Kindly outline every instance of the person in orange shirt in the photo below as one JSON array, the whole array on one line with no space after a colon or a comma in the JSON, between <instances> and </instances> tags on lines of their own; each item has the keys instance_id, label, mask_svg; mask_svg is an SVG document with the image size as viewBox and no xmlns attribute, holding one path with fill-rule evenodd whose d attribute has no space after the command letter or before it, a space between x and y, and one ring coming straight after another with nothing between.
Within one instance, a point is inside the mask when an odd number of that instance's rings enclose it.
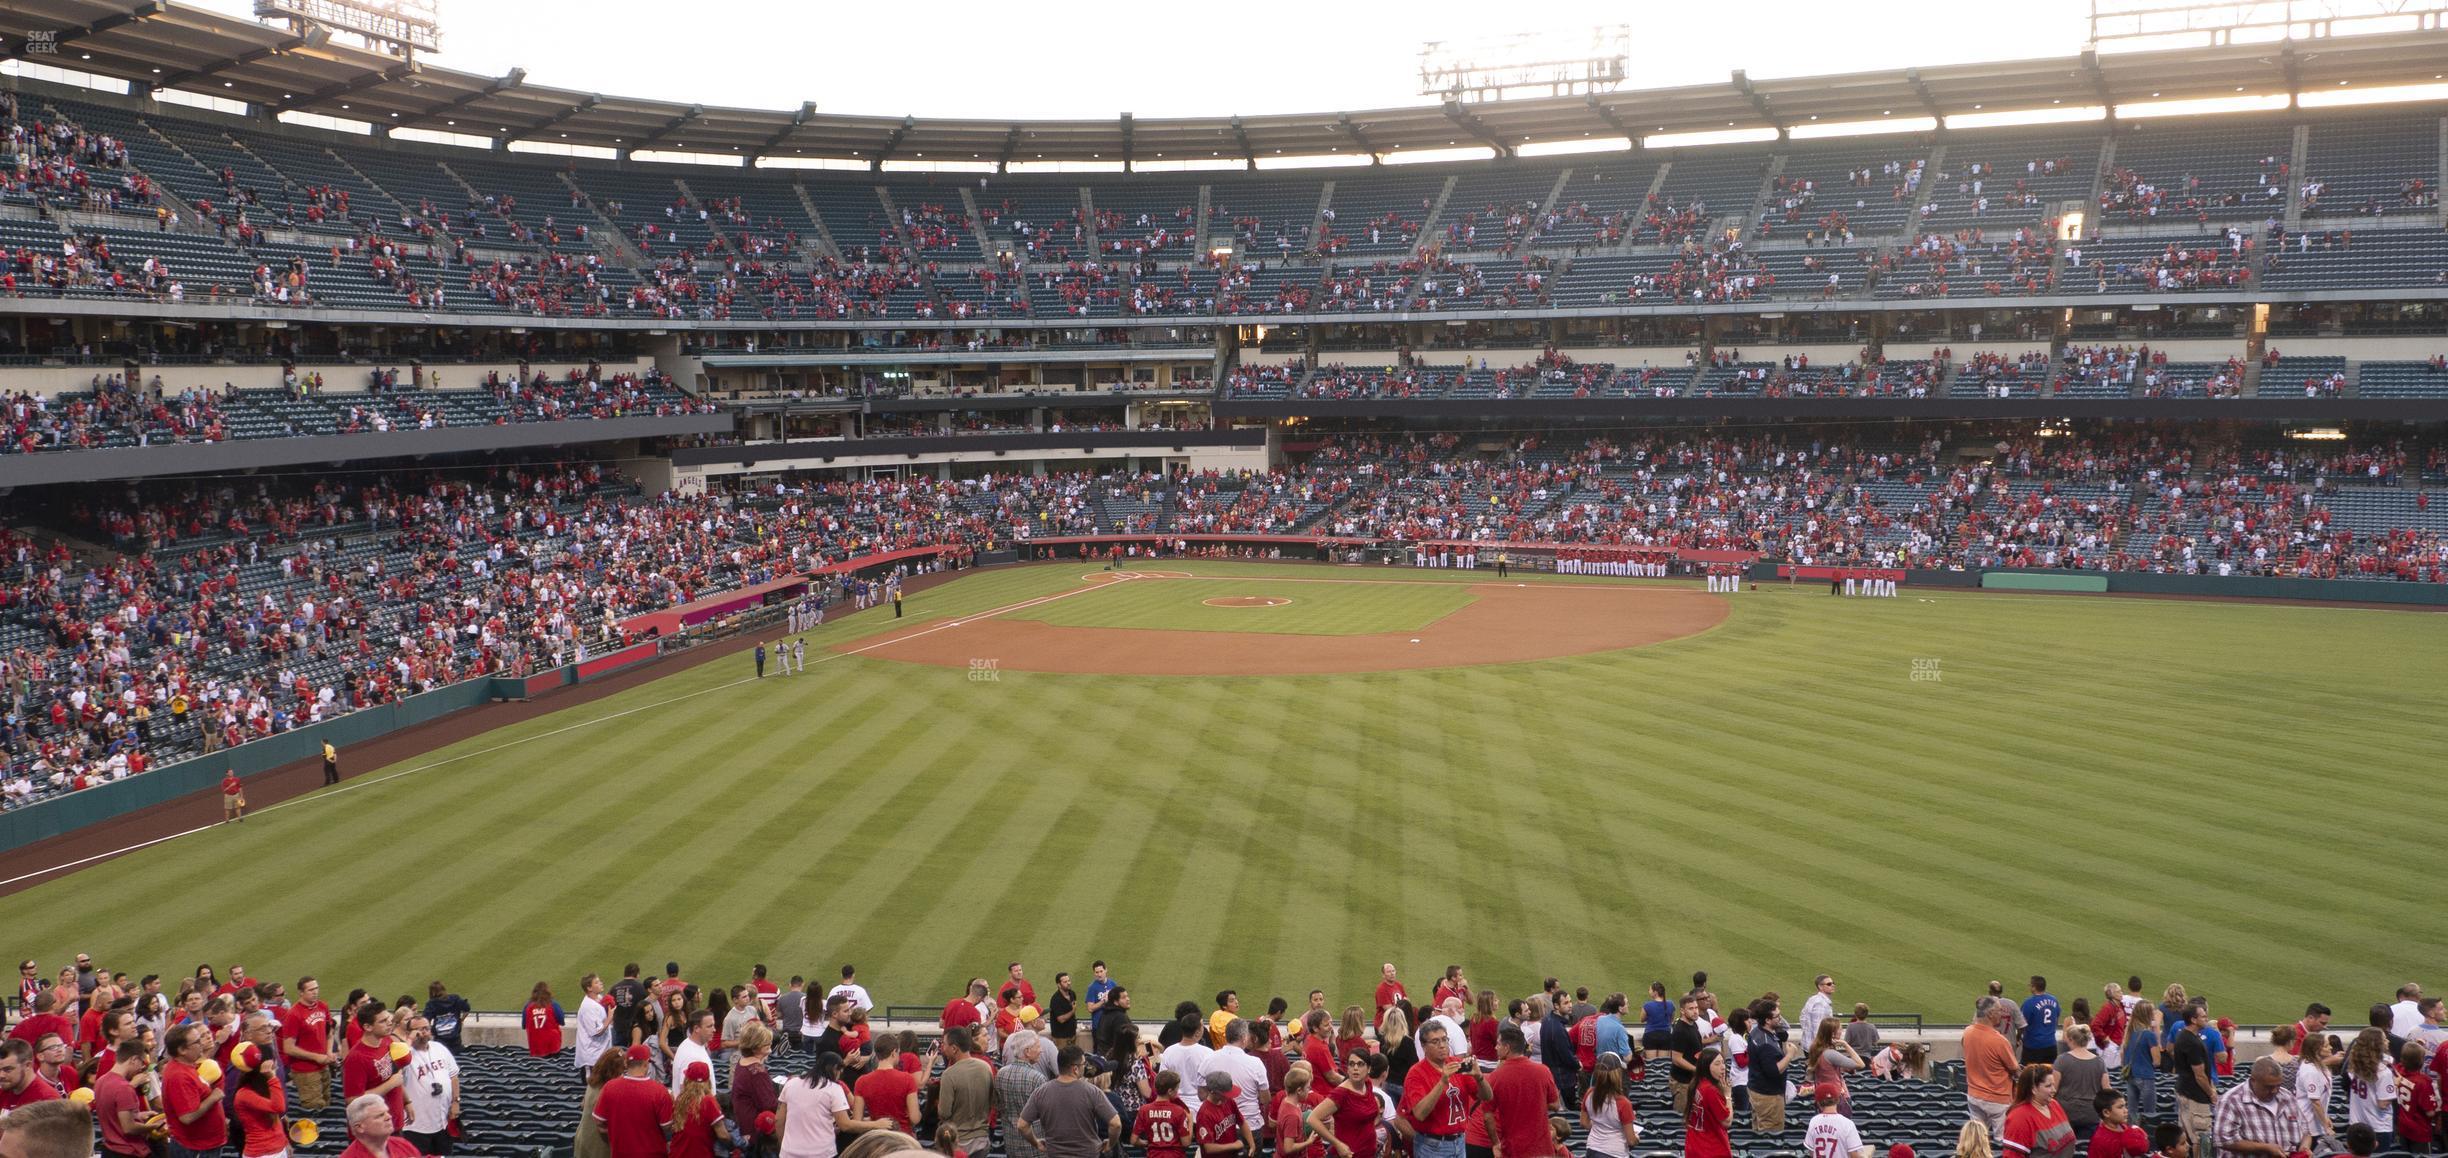
<instances>
[{"instance_id":1,"label":"person in orange shirt","mask_svg":"<svg viewBox=\"0 0 2448 1158\"><path fill-rule=\"evenodd\" d=\"M1962 1039L1969 1115L1986 1123L1993 1137L2002 1135L2006 1114L2014 1099L2017 1070L2012 1049L2003 1032L2011 1018L2014 1006L2001 997L1985 996L1976 1005L1977 1020L1965 1029Z\"/></svg>"}]
</instances>

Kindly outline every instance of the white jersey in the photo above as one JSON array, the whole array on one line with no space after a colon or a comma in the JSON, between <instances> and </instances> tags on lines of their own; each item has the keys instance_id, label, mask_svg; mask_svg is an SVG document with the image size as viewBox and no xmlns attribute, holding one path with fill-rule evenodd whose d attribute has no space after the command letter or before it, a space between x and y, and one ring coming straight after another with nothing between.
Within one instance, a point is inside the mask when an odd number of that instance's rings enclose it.
<instances>
[{"instance_id":1,"label":"white jersey","mask_svg":"<svg viewBox=\"0 0 2448 1158\"><path fill-rule=\"evenodd\" d=\"M446 1128L453 1097L453 1082L459 1072L458 1064L447 1048L436 1041L411 1052L403 1084L413 1130L422 1133L438 1133Z\"/></svg>"},{"instance_id":2,"label":"white jersey","mask_svg":"<svg viewBox=\"0 0 2448 1158\"><path fill-rule=\"evenodd\" d=\"M1843 1115L1831 1112L1815 1114L1808 1126L1805 1139L1805 1154L1810 1158L1854 1158L1865 1146L1854 1123Z\"/></svg>"}]
</instances>

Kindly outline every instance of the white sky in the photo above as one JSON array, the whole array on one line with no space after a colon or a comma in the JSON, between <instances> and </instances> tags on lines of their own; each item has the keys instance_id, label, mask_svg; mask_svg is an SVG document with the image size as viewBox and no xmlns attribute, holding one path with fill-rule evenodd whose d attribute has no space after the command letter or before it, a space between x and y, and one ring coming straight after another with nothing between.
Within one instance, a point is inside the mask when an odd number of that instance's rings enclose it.
<instances>
[{"instance_id":1,"label":"white sky","mask_svg":"<svg viewBox=\"0 0 2448 1158\"><path fill-rule=\"evenodd\" d=\"M1724 82L1737 67L1759 78L2075 54L2087 35L2087 0L1715 0L1694 4L1557 0L1524 7L1452 0L1330 2L1254 0L1215 5L1079 0L1057 4L776 2L625 0L439 0L444 49L433 64L492 76L524 66L531 84L712 105L792 109L811 99L826 113L952 117L1107 120L1126 110L1142 117L1328 112L1425 103L1416 90L1420 42L1631 23L1633 88ZM208 8L249 15L252 0L189 0Z\"/></svg>"}]
</instances>

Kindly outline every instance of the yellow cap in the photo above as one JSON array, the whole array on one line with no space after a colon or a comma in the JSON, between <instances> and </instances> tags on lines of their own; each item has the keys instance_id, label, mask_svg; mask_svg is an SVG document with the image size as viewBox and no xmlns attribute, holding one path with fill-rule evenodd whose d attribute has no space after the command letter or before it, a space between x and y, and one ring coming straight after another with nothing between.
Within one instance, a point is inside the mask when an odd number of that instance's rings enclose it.
<instances>
[{"instance_id":1,"label":"yellow cap","mask_svg":"<svg viewBox=\"0 0 2448 1158\"><path fill-rule=\"evenodd\" d=\"M207 1057L196 1066L196 1072L199 1079L208 1084L218 1083L222 1076L222 1068L216 1060Z\"/></svg>"}]
</instances>

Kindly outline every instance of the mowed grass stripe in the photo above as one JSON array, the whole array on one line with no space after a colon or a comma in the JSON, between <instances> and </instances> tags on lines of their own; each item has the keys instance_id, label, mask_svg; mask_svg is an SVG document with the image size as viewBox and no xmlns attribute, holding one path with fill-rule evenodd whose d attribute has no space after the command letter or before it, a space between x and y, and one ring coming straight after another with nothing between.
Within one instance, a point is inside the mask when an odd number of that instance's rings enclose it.
<instances>
[{"instance_id":1,"label":"mowed grass stripe","mask_svg":"<svg viewBox=\"0 0 2448 1158\"><path fill-rule=\"evenodd\" d=\"M1605 992L1710 969L1720 991L1796 990L1822 967L1842 978L1841 999L1955 1019L1981 981L2044 971L2070 996L2131 972L2211 993L2227 1015L2262 1020L2391 988L2448 949L2448 931L2403 919L2448 858L2416 825L2370 827L2361 817L2400 813L2430 779L2429 700L2448 620L2409 614L1938 592L1872 602L1775 587L1734 597L1721 628L1647 649L1500 667L1281 679L1128 679L1012 673L983 688L952 672L828 654L838 645L1077 588L1090 565L991 571L917 594L904 621L872 610L809 633L811 674L730 689L751 664L731 657L426 758L528 742L136 854L0 902L19 951L41 959L83 949L150 968L200 952L271 976L309 970L381 991L414 991L437 972L486 1007L514 1008L534 980L676 956L693 977L743 977L751 959L818 977L851 959L885 1000L934 1002L1018 956L1041 984L1104 955L1151 1016L1226 985L1294 1000L1321 984L1339 1008L1394 959L1418 987L1450 960L1514 994L1551 973ZM1163 566L1350 594L1354 609L1424 587L1447 596L1491 573L1199 563ZM320 873L312 911L238 903L216 884L243 872ZM2365 946L2344 960L2299 951L2316 934ZM2387 866L2387 880L2337 888L2359 860ZM1046 605L1086 612L1137 581ZM1940 660L1938 684L1909 681L1914 658ZM1233 578L1146 584L1236 589ZM370 848L406 867L366 871Z\"/></svg>"}]
</instances>

